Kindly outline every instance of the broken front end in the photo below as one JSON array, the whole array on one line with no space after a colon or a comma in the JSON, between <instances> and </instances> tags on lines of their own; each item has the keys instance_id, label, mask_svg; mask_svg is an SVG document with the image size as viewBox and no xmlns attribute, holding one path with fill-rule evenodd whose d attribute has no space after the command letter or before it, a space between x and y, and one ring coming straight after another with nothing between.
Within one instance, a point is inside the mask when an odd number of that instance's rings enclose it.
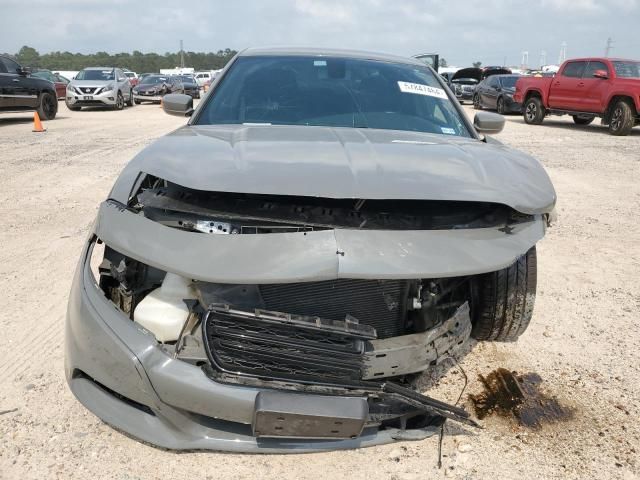
<instances>
[{"instance_id":1,"label":"broken front end","mask_svg":"<svg viewBox=\"0 0 640 480\"><path fill-rule=\"evenodd\" d=\"M76 276L70 301L67 326L67 378L76 397L100 418L138 438L166 448L247 451L309 451L374 445L400 439L421 439L435 432L445 418L475 426L466 411L420 394L411 387L415 376L455 353L472 335L481 339L514 340L525 330L531 315L535 288L535 243L545 234L543 215L524 215L504 205L473 202L336 199L196 191L142 174L127 205L111 199L103 203ZM510 304L500 301L501 292L510 298Z\"/></svg>"}]
</instances>

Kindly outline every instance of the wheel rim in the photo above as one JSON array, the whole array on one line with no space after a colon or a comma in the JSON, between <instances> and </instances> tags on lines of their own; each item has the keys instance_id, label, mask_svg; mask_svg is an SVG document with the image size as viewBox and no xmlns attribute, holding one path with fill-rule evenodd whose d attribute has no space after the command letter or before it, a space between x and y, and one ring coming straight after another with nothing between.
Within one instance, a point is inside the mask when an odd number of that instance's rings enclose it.
<instances>
[{"instance_id":1,"label":"wheel rim","mask_svg":"<svg viewBox=\"0 0 640 480\"><path fill-rule=\"evenodd\" d=\"M478 96L475 96L473 100L474 106L478 107L479 105L479 100Z\"/></svg>"},{"instance_id":2,"label":"wheel rim","mask_svg":"<svg viewBox=\"0 0 640 480\"><path fill-rule=\"evenodd\" d=\"M47 118L51 118L55 112L55 108L54 104L50 95L47 95L43 100L43 109L47 117Z\"/></svg>"},{"instance_id":3,"label":"wheel rim","mask_svg":"<svg viewBox=\"0 0 640 480\"><path fill-rule=\"evenodd\" d=\"M124 99L122 95L123 94L118 94L117 106L119 110L120 109L124 108Z\"/></svg>"},{"instance_id":4,"label":"wheel rim","mask_svg":"<svg viewBox=\"0 0 640 480\"><path fill-rule=\"evenodd\" d=\"M614 130L618 130L622 122L622 114L623 116L622 108L618 107L614 111L610 124L612 129Z\"/></svg>"},{"instance_id":5,"label":"wheel rim","mask_svg":"<svg viewBox=\"0 0 640 480\"><path fill-rule=\"evenodd\" d=\"M532 102L527 105L526 112L526 118L530 121L534 120L536 116L537 112L537 106Z\"/></svg>"}]
</instances>

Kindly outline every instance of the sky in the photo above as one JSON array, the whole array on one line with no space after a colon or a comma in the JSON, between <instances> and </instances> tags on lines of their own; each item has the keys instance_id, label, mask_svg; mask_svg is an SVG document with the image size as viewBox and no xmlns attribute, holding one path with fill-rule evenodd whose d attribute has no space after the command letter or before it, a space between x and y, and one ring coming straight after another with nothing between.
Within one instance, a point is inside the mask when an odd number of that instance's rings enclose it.
<instances>
[{"instance_id":1,"label":"sky","mask_svg":"<svg viewBox=\"0 0 640 480\"><path fill-rule=\"evenodd\" d=\"M42 53L58 50L85 53L104 51L111 53L139 51L160 53L179 51L179 41L183 39L185 51L215 51L227 48L238 50L251 46L285 45L347 48L392 53L407 56L427 52L439 52L450 65L467 66L476 61L491 64L521 65L523 51L529 51L528 66L540 66L541 51L546 51L546 64L557 63L562 42L567 42L567 57L604 55L607 38L613 38L611 56L640 59L640 0L483 0L479 1L411 0L211 0L207 1L145 0L29 0L27 9L24 0L0 0L0 51L16 53L22 45L32 46Z\"/></svg>"}]
</instances>

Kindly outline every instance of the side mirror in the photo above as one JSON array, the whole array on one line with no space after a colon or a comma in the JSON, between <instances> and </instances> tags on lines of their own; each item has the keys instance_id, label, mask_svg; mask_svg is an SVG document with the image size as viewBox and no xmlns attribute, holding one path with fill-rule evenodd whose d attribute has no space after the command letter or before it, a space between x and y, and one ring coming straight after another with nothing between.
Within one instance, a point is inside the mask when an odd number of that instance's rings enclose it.
<instances>
[{"instance_id":1,"label":"side mirror","mask_svg":"<svg viewBox=\"0 0 640 480\"><path fill-rule=\"evenodd\" d=\"M162 103L163 109L167 114L184 117L191 116L194 110L193 107L193 99L191 96L182 94L165 94L162 99Z\"/></svg>"},{"instance_id":2,"label":"side mirror","mask_svg":"<svg viewBox=\"0 0 640 480\"><path fill-rule=\"evenodd\" d=\"M22 76L27 76L31 74L31 69L28 67L19 67L19 69L17 71L18 74Z\"/></svg>"},{"instance_id":3,"label":"side mirror","mask_svg":"<svg viewBox=\"0 0 640 480\"><path fill-rule=\"evenodd\" d=\"M474 127L478 133L487 134L495 134L500 133L503 129L505 124L505 120L503 116L492 112L477 112L474 118Z\"/></svg>"},{"instance_id":4,"label":"side mirror","mask_svg":"<svg viewBox=\"0 0 640 480\"><path fill-rule=\"evenodd\" d=\"M606 70L597 70L593 73L593 77L603 79L608 79L608 74Z\"/></svg>"}]
</instances>

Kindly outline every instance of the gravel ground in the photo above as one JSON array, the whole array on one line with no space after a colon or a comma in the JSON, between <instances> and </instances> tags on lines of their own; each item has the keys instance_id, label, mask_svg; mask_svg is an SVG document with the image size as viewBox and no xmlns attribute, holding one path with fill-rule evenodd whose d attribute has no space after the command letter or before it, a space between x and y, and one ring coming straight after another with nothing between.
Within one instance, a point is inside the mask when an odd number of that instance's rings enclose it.
<instances>
[{"instance_id":1,"label":"gravel ground","mask_svg":"<svg viewBox=\"0 0 640 480\"><path fill-rule=\"evenodd\" d=\"M81 246L98 207L125 163L149 142L181 125L185 120L164 115L158 106L144 105L118 112L97 110L70 113L61 102L58 119L46 123L47 133L31 133L31 119L14 115L0 115L0 221L4 228L0 232L0 327L6 335L0 349L0 429L0 479L61 478L165 479L170 478L336 478L397 479L432 478L640 478L640 318L640 128L627 137L611 137L600 124L577 128L568 118L550 118L541 126L525 126L520 116L510 116L499 140L536 156L544 163L557 189L559 221L539 245L538 295L532 325L516 344L475 344L459 362L469 378L467 393L478 394L483 388L477 377L499 368L540 375L542 390L571 412L570 419L533 428L524 427L507 418L490 416L481 421L485 429L477 431L449 424L443 442L443 469L437 469L437 438L358 450L306 455L245 455L205 452L175 453L146 446L110 428L80 405L67 388L63 376L63 327L68 291ZM457 398L464 379L456 367L423 376L420 383L430 395L452 403ZM472 408L465 393L465 408Z\"/></svg>"}]
</instances>

